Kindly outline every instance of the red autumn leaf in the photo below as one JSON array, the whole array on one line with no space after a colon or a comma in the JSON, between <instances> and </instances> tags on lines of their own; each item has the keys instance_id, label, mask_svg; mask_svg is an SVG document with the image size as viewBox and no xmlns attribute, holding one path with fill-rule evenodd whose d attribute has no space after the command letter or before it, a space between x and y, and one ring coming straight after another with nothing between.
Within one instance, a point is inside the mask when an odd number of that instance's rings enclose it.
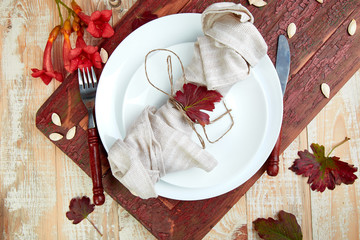
<instances>
[{"instance_id":1,"label":"red autumn leaf","mask_svg":"<svg viewBox=\"0 0 360 240\"><path fill-rule=\"evenodd\" d=\"M262 218L258 218L253 222L254 228L262 239L271 240L301 240L303 237L301 230L301 228L298 223L295 216L292 214L286 212L282 210L278 214L278 220L271 218L266 219Z\"/></svg>"},{"instance_id":2,"label":"red autumn leaf","mask_svg":"<svg viewBox=\"0 0 360 240\"><path fill-rule=\"evenodd\" d=\"M207 90L207 88L203 86L199 86L189 83L183 85L183 92L179 90L174 97L178 102L182 104L183 108L187 115L193 122L201 124L203 126L210 123L209 116L208 114L201 111L202 110L212 111L215 107L213 103L221 101L222 96L220 93L214 90Z\"/></svg>"},{"instance_id":3,"label":"red autumn leaf","mask_svg":"<svg viewBox=\"0 0 360 240\"><path fill-rule=\"evenodd\" d=\"M357 168L342 161L339 161L340 158L333 156L334 157L325 156L325 150L324 146L312 143L310 147L312 148L313 154L306 150L297 152L300 158L295 160L293 164L289 169L296 173L297 175L301 175L305 177L309 177L308 182L311 186L311 189L315 191L316 190L322 192L327 188L331 190L335 189L335 185L340 185L341 183L348 184L352 184L358 177L353 173L357 171Z\"/></svg>"},{"instance_id":4,"label":"red autumn leaf","mask_svg":"<svg viewBox=\"0 0 360 240\"><path fill-rule=\"evenodd\" d=\"M90 198L83 196L84 197L80 198L79 197L71 199L69 207L70 211L66 212L66 216L69 220L73 220L73 224L77 224L87 217L90 213L94 211L95 205L90 203Z\"/></svg>"}]
</instances>

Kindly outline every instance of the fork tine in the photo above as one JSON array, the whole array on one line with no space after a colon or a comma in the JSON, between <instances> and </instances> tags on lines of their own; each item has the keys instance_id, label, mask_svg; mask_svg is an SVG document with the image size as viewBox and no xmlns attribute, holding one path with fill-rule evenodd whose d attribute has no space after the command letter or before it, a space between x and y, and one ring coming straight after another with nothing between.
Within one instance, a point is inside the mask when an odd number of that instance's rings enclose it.
<instances>
[{"instance_id":1,"label":"fork tine","mask_svg":"<svg viewBox=\"0 0 360 240\"><path fill-rule=\"evenodd\" d=\"M83 73L84 82L85 84L85 88L89 88L89 81L86 75L86 71L84 67L82 71Z\"/></svg>"},{"instance_id":2,"label":"fork tine","mask_svg":"<svg viewBox=\"0 0 360 240\"><path fill-rule=\"evenodd\" d=\"M78 67L78 76L79 86L83 88L84 88L83 78L82 80L82 78L80 69Z\"/></svg>"},{"instance_id":3,"label":"fork tine","mask_svg":"<svg viewBox=\"0 0 360 240\"><path fill-rule=\"evenodd\" d=\"M94 85L96 85L98 81L97 80L96 73L95 75L94 69L95 68L91 67L92 77Z\"/></svg>"},{"instance_id":4,"label":"fork tine","mask_svg":"<svg viewBox=\"0 0 360 240\"><path fill-rule=\"evenodd\" d=\"M91 78L89 68L86 68L87 75L88 79L88 83L89 87L93 88L92 87L94 86L92 76Z\"/></svg>"}]
</instances>

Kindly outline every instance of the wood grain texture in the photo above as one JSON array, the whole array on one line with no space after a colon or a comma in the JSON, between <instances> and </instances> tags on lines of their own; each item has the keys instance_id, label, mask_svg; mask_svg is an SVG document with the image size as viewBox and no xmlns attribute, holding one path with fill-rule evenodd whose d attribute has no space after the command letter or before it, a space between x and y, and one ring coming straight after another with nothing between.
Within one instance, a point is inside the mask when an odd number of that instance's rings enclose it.
<instances>
[{"instance_id":1,"label":"wood grain texture","mask_svg":"<svg viewBox=\"0 0 360 240\"><path fill-rule=\"evenodd\" d=\"M279 210L283 209L295 214L303 230L304 239L360 239L359 207L360 187L357 179L354 185L340 185L333 191L326 191L321 194L310 191L305 179L297 176L287 169L297 155L297 151L308 148L311 142L318 142L328 147L348 136L352 140L334 152L345 161L350 162L359 167L360 147L360 100L358 94L360 90L360 72L356 73L341 90L341 79L350 77L357 69L359 53L355 51L343 61L340 56L351 51L349 41L359 41L357 34L350 38L346 33L346 27L350 18L356 18L360 22L357 11L350 7L353 1L339 1L339 4L330 0L321 5L314 1L297 1L298 4L278 1L269 1L267 6L260 9L249 7L254 14L258 14L255 23L263 33L278 28L276 34L264 36L267 40L283 32L288 22L296 21L301 33L292 39L292 48L307 52L303 62L299 61L292 67L302 75L296 81L304 80L303 88L311 89L319 95L314 101L321 102L319 110L327 103L325 107L300 135L287 147L281 159L279 177L271 178L264 175L252 187L224 216L206 235L203 239L259 239L252 229L252 221L259 217L274 217ZM35 0L16 1L12 0L0 1L0 78L0 116L2 123L0 129L0 239L99 239L100 237L87 221L74 225L64 217L71 197L86 195L91 196L91 180L83 170L87 172L86 152L79 151L68 157L35 128L35 120L36 110L61 84L53 82L47 87L38 79L30 78L30 68L41 66L42 54L49 32L58 22L56 6L53 1ZM106 202L89 216L104 234L103 239L155 239L153 235L126 210L106 194ZM86 133L87 118L80 116L75 119L69 117L73 115L70 108L60 108L54 103L53 109L60 109L63 125L60 129L49 124L47 129L48 133L55 131L65 132L74 125L78 125L79 136ZM157 12L161 14L179 7L183 3L182 11L199 11L212 1L199 1L199 7L191 9L192 1L171 1L171 8L161 8L163 2L159 0ZM105 0L93 1L77 0L87 12L110 7ZM326 5L335 5L323 18L296 19L298 15L307 16L309 10L323 12ZM133 4L140 4L132 0L124 0L122 5L113 15L115 21L124 15ZM332 90L330 101L322 99L317 83L328 82ZM321 34L331 45L331 49L309 31L308 36L304 37L306 26L312 25L314 32L327 28ZM69 102L78 98L70 86L62 92ZM135 202L130 212L134 213L144 211L141 202ZM167 205L163 202L158 205L176 211L177 202L171 202ZM197 230L180 229L184 235L191 235L193 231L204 232L210 229L195 229ZM61 44L58 40L55 45L54 54L61 55ZM327 65L324 59L328 52L335 57ZM169 226L165 221L157 218L159 225ZM269 55L274 50L274 43L269 43ZM103 159L104 175L109 167ZM62 143L63 149L71 148L71 144ZM73 140L75 144L82 144L79 137ZM61 61L56 60L55 68L61 67ZM325 27L328 20L331 20L331 27ZM298 124L295 120L287 125L292 126ZM318 79L316 83L310 83L309 79ZM301 96L296 100L309 99L305 96ZM335 32L333 25L341 26ZM337 70L338 65L347 70ZM106 45L110 49L115 49L113 45ZM47 115L43 121L50 122ZM327 81L338 77L338 81ZM299 112L307 113L302 107ZM138 12L145 11L149 5ZM290 9L296 13L289 14ZM77 165L71 160L75 158ZM326 69L321 75L321 69Z\"/></svg>"}]
</instances>

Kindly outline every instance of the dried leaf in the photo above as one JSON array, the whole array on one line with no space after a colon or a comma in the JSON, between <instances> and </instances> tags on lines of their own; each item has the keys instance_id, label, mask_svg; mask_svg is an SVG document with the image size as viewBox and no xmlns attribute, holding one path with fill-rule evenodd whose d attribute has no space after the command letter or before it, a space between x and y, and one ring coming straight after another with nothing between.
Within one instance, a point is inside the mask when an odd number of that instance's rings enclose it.
<instances>
[{"instance_id":1,"label":"dried leaf","mask_svg":"<svg viewBox=\"0 0 360 240\"><path fill-rule=\"evenodd\" d=\"M61 126L61 120L58 114L56 113L52 113L51 118L53 123L58 126Z\"/></svg>"},{"instance_id":2,"label":"dried leaf","mask_svg":"<svg viewBox=\"0 0 360 240\"><path fill-rule=\"evenodd\" d=\"M317 0L317 2L322 3L323 3L323 0Z\"/></svg>"},{"instance_id":3,"label":"dried leaf","mask_svg":"<svg viewBox=\"0 0 360 240\"><path fill-rule=\"evenodd\" d=\"M301 240L303 237L301 230L301 228L298 223L295 216L292 214L286 212L282 210L278 214L278 220L271 218L266 219L262 218L258 218L253 222L254 228L262 239L271 240Z\"/></svg>"},{"instance_id":4,"label":"dried leaf","mask_svg":"<svg viewBox=\"0 0 360 240\"><path fill-rule=\"evenodd\" d=\"M182 85L184 92L180 91L180 90L176 92L175 99L182 104L183 108L187 115L193 122L201 124L203 126L210 123L209 115L199 110L204 110L211 111L215 108L214 103L221 100L222 96L219 92L212 90L207 90L207 88L203 86L198 86L190 83Z\"/></svg>"},{"instance_id":5,"label":"dried leaf","mask_svg":"<svg viewBox=\"0 0 360 240\"><path fill-rule=\"evenodd\" d=\"M77 224L87 217L90 213L94 211L95 205L90 203L90 199L88 197L84 196L80 199L79 197L71 199L69 207L70 211L66 212L66 216L69 220L73 220L73 224Z\"/></svg>"},{"instance_id":6,"label":"dried leaf","mask_svg":"<svg viewBox=\"0 0 360 240\"><path fill-rule=\"evenodd\" d=\"M348 184L353 184L358 177L353 173L357 171L357 168L342 161L339 161L340 158L333 156L334 157L325 156L325 150L324 146L313 143L310 147L312 148L313 154L306 150L297 152L300 158L295 160L293 164L289 169L296 173L297 175L301 175L304 177L309 177L308 182L311 186L311 190L323 192L327 188L331 190L335 189L335 185L340 185L341 183ZM347 137L342 143L348 140L350 140Z\"/></svg>"}]
</instances>

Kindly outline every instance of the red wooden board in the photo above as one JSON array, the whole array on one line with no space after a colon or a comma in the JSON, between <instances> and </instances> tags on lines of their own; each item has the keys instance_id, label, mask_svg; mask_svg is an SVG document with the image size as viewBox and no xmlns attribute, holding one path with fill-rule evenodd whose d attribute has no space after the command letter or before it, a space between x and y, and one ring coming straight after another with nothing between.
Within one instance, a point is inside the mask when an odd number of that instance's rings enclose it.
<instances>
[{"instance_id":1,"label":"red wooden board","mask_svg":"<svg viewBox=\"0 0 360 240\"><path fill-rule=\"evenodd\" d=\"M289 81L284 99L284 115L281 151L283 151L326 104L329 100L322 96L319 85L323 82L330 84L332 97L360 67L360 33L350 37L347 32L347 26L352 18L360 22L360 2L356 0L328 0L323 5L313 0L300 0L276 1L268 0L268 5L262 8L256 8L241 1L253 14L255 18L255 24L261 32L269 46L268 54L273 61L275 57L277 38L278 34L286 34L286 29L289 23L294 22L297 26L297 33L289 41L291 53L291 69ZM160 239L201 239L247 191L264 172L264 167L257 172L249 181L231 192L211 199L199 201L180 201L162 198L143 200L135 197L116 180L112 176L106 157L106 153L102 147L101 152L103 175L103 182L105 191L138 220L156 237ZM77 133L74 139L69 141L64 139L54 143L89 175L90 171L86 132L87 118L87 112L80 99L77 83L76 75L70 75L41 107L37 112L36 124L40 131L48 137L50 133L55 131L65 133L72 126L77 125ZM182 12L202 12L207 6L219 0L206 1L196 0L139 0L118 23L115 28L116 33L113 37L99 44L111 54L119 43L129 34L133 31L132 26L133 21L145 11L149 11L160 16ZM51 115L54 111L59 114L64 123L61 128L51 123Z\"/></svg>"}]
</instances>

